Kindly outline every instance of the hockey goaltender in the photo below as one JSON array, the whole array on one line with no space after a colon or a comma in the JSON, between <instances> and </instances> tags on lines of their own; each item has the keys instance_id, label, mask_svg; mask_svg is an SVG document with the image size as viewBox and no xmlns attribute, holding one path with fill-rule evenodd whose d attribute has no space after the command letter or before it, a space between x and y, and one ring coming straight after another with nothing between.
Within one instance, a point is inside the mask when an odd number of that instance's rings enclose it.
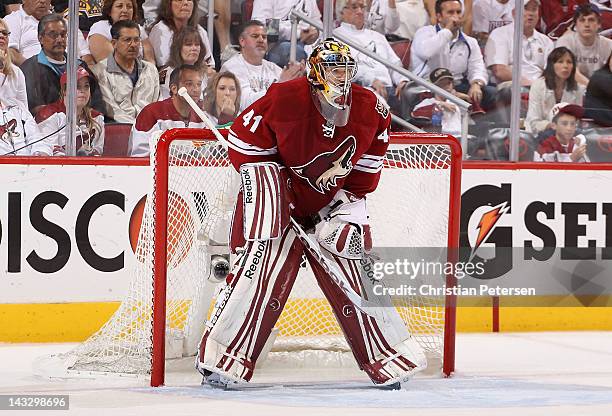
<instances>
[{"instance_id":1,"label":"hockey goaltender","mask_svg":"<svg viewBox=\"0 0 612 416\"><path fill-rule=\"evenodd\" d=\"M358 68L347 45L330 38L319 43L308 58L306 77L272 85L264 96L245 109L237 118L229 133L229 158L241 175L243 189L251 188L245 195L240 191L234 217L230 247L238 257L209 320L197 355L197 367L204 377L203 383L222 385L251 381L257 361L286 302L297 275L303 253L307 258L319 285L331 305L360 369L366 373L375 385L393 389L427 366L427 361L421 348L409 333L394 307L364 308L359 300L369 281L359 277L361 267L372 245L364 196L376 190L389 140L390 113L387 107L370 91L352 83ZM319 220L314 244L304 230L312 231Z\"/></svg>"}]
</instances>

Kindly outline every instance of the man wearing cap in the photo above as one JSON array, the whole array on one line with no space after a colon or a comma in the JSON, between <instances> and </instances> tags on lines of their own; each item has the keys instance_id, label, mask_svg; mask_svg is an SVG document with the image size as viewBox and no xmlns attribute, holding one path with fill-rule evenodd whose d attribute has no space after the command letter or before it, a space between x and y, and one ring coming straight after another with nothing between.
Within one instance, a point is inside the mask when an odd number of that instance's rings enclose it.
<instances>
[{"instance_id":1,"label":"man wearing cap","mask_svg":"<svg viewBox=\"0 0 612 416\"><path fill-rule=\"evenodd\" d=\"M547 57L554 48L553 42L545 35L534 29L539 21L539 14L538 10L539 0L528 0L524 5L523 24L524 22L522 45L523 52L521 56L521 85L530 86L532 82L541 76L547 61ZM498 84L498 89L509 87L512 80L514 22L505 26L495 29L490 35L485 48L485 61L493 76L492 80ZM508 82L508 84L500 86L503 82ZM512 17L516 15L515 9Z\"/></svg>"},{"instance_id":2,"label":"man wearing cap","mask_svg":"<svg viewBox=\"0 0 612 416\"><path fill-rule=\"evenodd\" d=\"M480 103L483 108L488 109L494 107L495 89L487 86L488 77L481 51L476 39L463 33L461 27L463 20L463 14L462 3L458 0L436 0L435 8L436 12L437 24L423 27L416 32L411 49L411 61L410 68L413 73L427 79L434 68L448 68L453 75L455 90L469 95L471 103Z\"/></svg>"},{"instance_id":3,"label":"man wearing cap","mask_svg":"<svg viewBox=\"0 0 612 416\"><path fill-rule=\"evenodd\" d=\"M592 74L603 66L612 52L612 40L609 39L599 34L601 27L601 11L596 5L589 3L578 6L575 12L573 19L572 30L567 32L557 41L556 46L565 46L575 54L577 62L576 81L584 85L587 85Z\"/></svg>"},{"instance_id":4,"label":"man wearing cap","mask_svg":"<svg viewBox=\"0 0 612 416\"><path fill-rule=\"evenodd\" d=\"M552 127L555 132L555 134L547 138L540 143L534 155L534 161L557 162L584 162L588 161L586 154L586 138L582 135L575 135L579 120L583 117L584 111L583 107L574 104L562 103L558 103L552 109L550 115L552 119Z\"/></svg>"}]
</instances>

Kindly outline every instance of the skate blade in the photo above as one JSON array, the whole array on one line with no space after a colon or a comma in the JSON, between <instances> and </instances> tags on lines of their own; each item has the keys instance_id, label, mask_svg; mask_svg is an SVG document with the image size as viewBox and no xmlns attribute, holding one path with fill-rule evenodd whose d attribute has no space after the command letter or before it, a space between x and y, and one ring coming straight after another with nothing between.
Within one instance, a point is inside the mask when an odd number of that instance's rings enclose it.
<instances>
[{"instance_id":1,"label":"skate blade","mask_svg":"<svg viewBox=\"0 0 612 416\"><path fill-rule=\"evenodd\" d=\"M381 390L387 390L391 391L396 390L401 390L401 384L399 381L397 382L386 385L377 385L376 387Z\"/></svg>"}]
</instances>

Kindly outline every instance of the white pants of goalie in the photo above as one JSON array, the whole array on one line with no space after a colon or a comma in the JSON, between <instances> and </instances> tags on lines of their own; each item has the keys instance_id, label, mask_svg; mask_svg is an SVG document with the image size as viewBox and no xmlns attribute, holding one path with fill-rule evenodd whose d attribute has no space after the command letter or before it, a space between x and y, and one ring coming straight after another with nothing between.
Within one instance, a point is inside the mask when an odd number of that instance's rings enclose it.
<instances>
[{"instance_id":1,"label":"white pants of goalie","mask_svg":"<svg viewBox=\"0 0 612 416\"><path fill-rule=\"evenodd\" d=\"M248 241L243 251L218 298L199 347L196 367L204 376L213 372L237 382L248 381L252 378L256 363L287 301L298 272L304 248L291 227L286 227L280 238L264 241ZM386 385L405 381L417 372L426 368L426 358L421 348L409 334L403 321L387 297L381 301L382 317L375 318L364 313L354 306L344 293L332 280L314 258L305 251L319 286L329 302L359 366L376 385ZM328 253L335 262L356 293L372 293L372 284L379 284L362 277L360 261L344 259ZM234 225L240 224L240 219L235 218Z\"/></svg>"}]
</instances>

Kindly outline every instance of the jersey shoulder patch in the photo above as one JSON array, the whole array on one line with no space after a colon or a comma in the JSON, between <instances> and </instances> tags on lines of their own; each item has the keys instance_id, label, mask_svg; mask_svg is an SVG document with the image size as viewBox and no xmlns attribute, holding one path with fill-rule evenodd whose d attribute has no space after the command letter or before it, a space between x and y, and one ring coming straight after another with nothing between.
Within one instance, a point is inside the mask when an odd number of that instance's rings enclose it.
<instances>
[{"instance_id":1,"label":"jersey shoulder patch","mask_svg":"<svg viewBox=\"0 0 612 416\"><path fill-rule=\"evenodd\" d=\"M377 94L377 101L376 99L375 109L377 113L378 113L385 119L388 117L389 113L389 108L386 103L385 104Z\"/></svg>"}]
</instances>

